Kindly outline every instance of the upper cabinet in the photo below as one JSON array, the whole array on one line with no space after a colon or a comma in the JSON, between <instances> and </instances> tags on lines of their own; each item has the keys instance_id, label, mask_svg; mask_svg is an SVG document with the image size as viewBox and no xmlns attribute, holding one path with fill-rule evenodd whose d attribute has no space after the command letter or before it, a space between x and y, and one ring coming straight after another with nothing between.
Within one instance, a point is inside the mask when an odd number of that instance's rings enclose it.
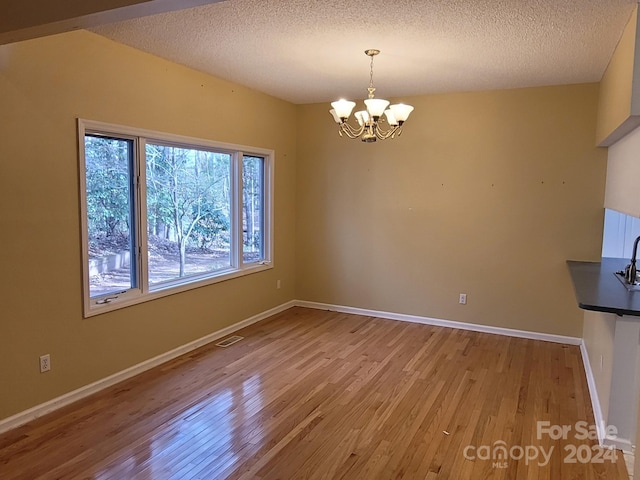
<instances>
[{"instance_id":1,"label":"upper cabinet","mask_svg":"<svg viewBox=\"0 0 640 480\"><path fill-rule=\"evenodd\" d=\"M606 183L604 207L635 217L640 218L640 197L638 188L640 180L640 158L638 152L640 152L640 127L635 130L608 148Z\"/></svg>"},{"instance_id":2,"label":"upper cabinet","mask_svg":"<svg viewBox=\"0 0 640 480\"><path fill-rule=\"evenodd\" d=\"M596 135L596 142L598 146L610 146L640 125L640 41L638 29L638 9L636 6L630 18L604 74L600 86L599 105Z\"/></svg>"}]
</instances>

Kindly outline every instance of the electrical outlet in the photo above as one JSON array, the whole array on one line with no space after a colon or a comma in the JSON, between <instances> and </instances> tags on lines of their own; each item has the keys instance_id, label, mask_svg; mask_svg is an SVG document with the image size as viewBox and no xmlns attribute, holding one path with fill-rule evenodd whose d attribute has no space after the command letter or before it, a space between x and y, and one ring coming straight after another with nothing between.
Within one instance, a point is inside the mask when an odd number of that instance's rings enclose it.
<instances>
[{"instance_id":1,"label":"electrical outlet","mask_svg":"<svg viewBox=\"0 0 640 480\"><path fill-rule=\"evenodd\" d=\"M276 288L279 289L281 288L281 281L279 278L276 283Z\"/></svg>"},{"instance_id":2,"label":"electrical outlet","mask_svg":"<svg viewBox=\"0 0 640 480\"><path fill-rule=\"evenodd\" d=\"M40 372L42 373L50 371L51 367L50 354L46 354L41 356L40 355L39 361L40 359Z\"/></svg>"},{"instance_id":3,"label":"electrical outlet","mask_svg":"<svg viewBox=\"0 0 640 480\"><path fill-rule=\"evenodd\" d=\"M459 296L459 304L463 304L463 305L467 303L467 294L465 293L460 293Z\"/></svg>"}]
</instances>

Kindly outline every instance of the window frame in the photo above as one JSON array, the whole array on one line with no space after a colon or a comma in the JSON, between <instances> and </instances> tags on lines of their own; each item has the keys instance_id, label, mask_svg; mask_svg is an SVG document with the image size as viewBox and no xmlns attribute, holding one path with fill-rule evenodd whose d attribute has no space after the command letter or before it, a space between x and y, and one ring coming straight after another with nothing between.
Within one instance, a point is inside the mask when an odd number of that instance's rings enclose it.
<instances>
[{"instance_id":1,"label":"window frame","mask_svg":"<svg viewBox=\"0 0 640 480\"><path fill-rule=\"evenodd\" d=\"M85 318L160 298L273 268L273 210L275 154L274 150L227 143L77 118L80 189L80 204L82 254L83 310ZM165 282L150 288L148 271L146 173L146 142L185 148L207 150L231 155L231 230L230 234L231 250L231 267L199 275L188 276L183 280ZM137 276L137 287L118 293L91 298L89 283L88 217L87 213L85 135L93 135L133 140L133 170L134 178L133 209L135 213L135 264L134 268ZM242 199L243 185L242 172L244 156L263 158L263 191L264 203L262 208L263 220L263 259L244 263L243 249Z\"/></svg>"},{"instance_id":2,"label":"window frame","mask_svg":"<svg viewBox=\"0 0 640 480\"><path fill-rule=\"evenodd\" d=\"M242 167L244 170L244 158L262 158L262 166L260 174L260 180L262 184L262 189L260 202L264 207L266 199L265 182L266 160L263 156L251 155L244 155L240 160L242 163ZM248 264L257 262L245 262L244 257L245 253L244 246L244 220L243 216L242 203L239 205L240 211L239 209L240 234L242 238L239 239L242 245L241 251L239 253L242 262ZM261 210L260 221L261 230L265 231L265 210L263 206ZM243 182L240 186L242 191L241 198L244 199L244 175L240 174L241 180ZM261 249L261 253L264 258L265 254L265 243L263 237L263 244Z\"/></svg>"}]
</instances>

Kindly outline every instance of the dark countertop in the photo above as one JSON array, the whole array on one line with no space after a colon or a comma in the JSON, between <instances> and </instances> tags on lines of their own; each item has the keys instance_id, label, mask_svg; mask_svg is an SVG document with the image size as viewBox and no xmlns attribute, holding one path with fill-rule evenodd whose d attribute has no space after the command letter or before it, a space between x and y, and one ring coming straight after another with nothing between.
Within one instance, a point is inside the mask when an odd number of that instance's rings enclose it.
<instances>
[{"instance_id":1,"label":"dark countertop","mask_svg":"<svg viewBox=\"0 0 640 480\"><path fill-rule=\"evenodd\" d=\"M615 277L614 273L623 269L629 263L629 259L611 258L602 258L601 262L566 261L568 266L573 283L578 306L583 309L625 315L640 316L640 291L630 291Z\"/></svg>"}]
</instances>

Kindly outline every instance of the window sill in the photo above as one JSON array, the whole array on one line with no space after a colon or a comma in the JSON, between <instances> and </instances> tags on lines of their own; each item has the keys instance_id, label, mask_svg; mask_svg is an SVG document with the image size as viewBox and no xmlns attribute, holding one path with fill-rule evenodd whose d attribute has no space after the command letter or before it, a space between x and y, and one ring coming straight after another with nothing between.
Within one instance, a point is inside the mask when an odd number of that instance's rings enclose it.
<instances>
[{"instance_id":1,"label":"window sill","mask_svg":"<svg viewBox=\"0 0 640 480\"><path fill-rule=\"evenodd\" d=\"M268 270L273 268L273 263L267 263L263 264L258 264L241 269L223 273L218 275L180 285L174 285L148 292L131 295L102 304L92 304L84 310L84 318L88 318L127 307L150 301L171 295L214 284L236 278Z\"/></svg>"}]
</instances>

